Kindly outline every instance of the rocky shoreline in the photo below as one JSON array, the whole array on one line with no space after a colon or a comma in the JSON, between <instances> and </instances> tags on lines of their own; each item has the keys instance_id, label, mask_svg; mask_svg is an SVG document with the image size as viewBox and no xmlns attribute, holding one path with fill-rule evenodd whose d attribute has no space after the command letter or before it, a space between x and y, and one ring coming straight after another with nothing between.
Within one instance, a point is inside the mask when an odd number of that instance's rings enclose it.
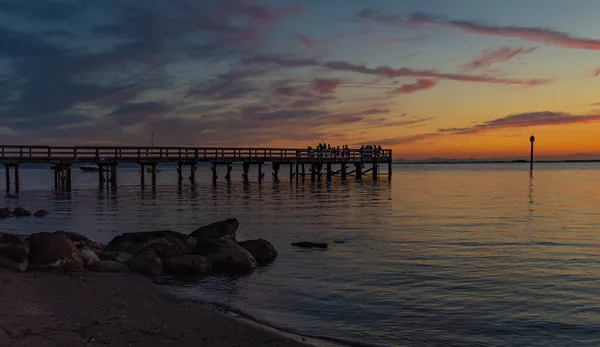
<instances>
[{"instance_id":1,"label":"rocky shoreline","mask_svg":"<svg viewBox=\"0 0 600 347\"><path fill-rule=\"evenodd\" d=\"M0 233L0 266L21 272L32 271L55 271L69 273L86 270L98 272L135 272L149 277L155 281L159 281L165 276L204 276L214 274L237 274L250 271L259 266L264 266L275 260L278 254L273 245L265 239L248 240L239 242L235 239L239 224L238 219L232 218L204 226L187 234L166 230L144 232L124 233L114 238L106 245L99 244L80 234L66 231L44 232L27 235Z\"/></svg>"}]
</instances>

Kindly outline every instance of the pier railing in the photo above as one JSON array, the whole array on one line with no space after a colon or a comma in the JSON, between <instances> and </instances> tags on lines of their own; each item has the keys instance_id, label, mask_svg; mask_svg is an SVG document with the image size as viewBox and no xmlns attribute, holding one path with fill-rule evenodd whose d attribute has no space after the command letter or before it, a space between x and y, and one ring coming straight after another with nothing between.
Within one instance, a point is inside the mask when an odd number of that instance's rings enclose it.
<instances>
[{"instance_id":1,"label":"pier railing","mask_svg":"<svg viewBox=\"0 0 600 347\"><path fill-rule=\"evenodd\" d=\"M342 162L378 161L385 162L391 160L391 150L385 149L380 150L366 149L327 149L321 150L309 149L271 148L233 148L195 147L146 147L124 146L76 146L72 147L58 146L30 146L0 145L0 161L37 162L47 162L62 161L75 163L80 162L208 162L260 161L289 162L299 161L304 162L315 160L326 162Z\"/></svg>"}]
</instances>

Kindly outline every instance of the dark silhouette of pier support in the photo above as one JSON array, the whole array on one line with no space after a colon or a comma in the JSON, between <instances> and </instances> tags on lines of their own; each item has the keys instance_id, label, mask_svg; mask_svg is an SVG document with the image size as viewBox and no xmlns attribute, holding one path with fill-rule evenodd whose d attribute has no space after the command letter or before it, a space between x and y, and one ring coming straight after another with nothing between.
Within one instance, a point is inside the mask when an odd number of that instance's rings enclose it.
<instances>
[{"instance_id":1,"label":"dark silhouette of pier support","mask_svg":"<svg viewBox=\"0 0 600 347\"><path fill-rule=\"evenodd\" d=\"M212 166L211 167L212 175L212 179L213 183L217 183L216 182L218 178L217 171L217 163L213 162Z\"/></svg>"},{"instance_id":2,"label":"dark silhouette of pier support","mask_svg":"<svg viewBox=\"0 0 600 347\"><path fill-rule=\"evenodd\" d=\"M250 163L248 162L244 162L243 165L243 172L242 177L243 175L244 182L248 182L249 180L248 173L249 175Z\"/></svg>"},{"instance_id":3,"label":"dark silhouette of pier support","mask_svg":"<svg viewBox=\"0 0 600 347\"><path fill-rule=\"evenodd\" d=\"M156 181L157 165L156 163L152 163L151 166L152 182L152 186L155 187L156 185Z\"/></svg>"},{"instance_id":4,"label":"dark silhouette of pier support","mask_svg":"<svg viewBox=\"0 0 600 347\"><path fill-rule=\"evenodd\" d=\"M341 167L341 179L342 181L346 181L347 179L347 167L345 162L342 162Z\"/></svg>"},{"instance_id":5,"label":"dark silhouette of pier support","mask_svg":"<svg viewBox=\"0 0 600 347\"><path fill-rule=\"evenodd\" d=\"M355 163L355 175L357 180L361 180L362 178L362 171L363 163Z\"/></svg>"},{"instance_id":6,"label":"dark silhouette of pier support","mask_svg":"<svg viewBox=\"0 0 600 347\"><path fill-rule=\"evenodd\" d=\"M10 172L12 167L14 173L14 177L15 191L18 192L20 188L19 168L19 164L5 164L4 166L5 170L6 192L10 192L12 183L11 181L11 177Z\"/></svg>"},{"instance_id":7,"label":"dark silhouette of pier support","mask_svg":"<svg viewBox=\"0 0 600 347\"><path fill-rule=\"evenodd\" d=\"M331 163L328 162L326 165L326 176L327 182L331 182L333 174L331 167Z\"/></svg>"},{"instance_id":8,"label":"dark silhouette of pier support","mask_svg":"<svg viewBox=\"0 0 600 347\"><path fill-rule=\"evenodd\" d=\"M272 171L273 169L272 175L275 182L279 181L279 177L278 176L280 168L280 163L273 163L272 166Z\"/></svg>"},{"instance_id":9,"label":"dark silhouette of pier support","mask_svg":"<svg viewBox=\"0 0 600 347\"><path fill-rule=\"evenodd\" d=\"M225 176L225 178L228 182L231 181L231 176L232 166L233 165L229 164L227 166L227 172Z\"/></svg>"},{"instance_id":10,"label":"dark silhouette of pier support","mask_svg":"<svg viewBox=\"0 0 600 347\"><path fill-rule=\"evenodd\" d=\"M294 164L290 164L289 167L290 183L293 179L295 174L293 170L294 166Z\"/></svg>"},{"instance_id":11,"label":"dark silhouette of pier support","mask_svg":"<svg viewBox=\"0 0 600 347\"><path fill-rule=\"evenodd\" d=\"M110 179L109 181L113 189L117 187L117 164L112 164L114 165L110 165L111 170L110 171Z\"/></svg>"},{"instance_id":12,"label":"dark silhouette of pier support","mask_svg":"<svg viewBox=\"0 0 600 347\"><path fill-rule=\"evenodd\" d=\"M178 181L178 185L182 185L183 180L182 163L178 163L177 166Z\"/></svg>"},{"instance_id":13,"label":"dark silhouette of pier support","mask_svg":"<svg viewBox=\"0 0 600 347\"><path fill-rule=\"evenodd\" d=\"M373 180L376 181L378 180L378 165L377 160L374 160L372 165L372 170Z\"/></svg>"},{"instance_id":14,"label":"dark silhouette of pier support","mask_svg":"<svg viewBox=\"0 0 600 347\"><path fill-rule=\"evenodd\" d=\"M263 163L258 163L258 177L259 183L263 180L264 176L264 174L262 170Z\"/></svg>"},{"instance_id":15,"label":"dark silhouette of pier support","mask_svg":"<svg viewBox=\"0 0 600 347\"><path fill-rule=\"evenodd\" d=\"M306 173L305 172L305 167L304 163L301 164L302 170L302 178L304 181Z\"/></svg>"},{"instance_id":16,"label":"dark silhouette of pier support","mask_svg":"<svg viewBox=\"0 0 600 347\"><path fill-rule=\"evenodd\" d=\"M145 184L145 173L146 167L145 169L145 164L140 163L140 181L142 188Z\"/></svg>"},{"instance_id":17,"label":"dark silhouette of pier support","mask_svg":"<svg viewBox=\"0 0 600 347\"><path fill-rule=\"evenodd\" d=\"M195 175L197 168L198 167L194 164L190 165L190 174L189 178L190 182L191 185L195 185L196 183Z\"/></svg>"}]
</instances>

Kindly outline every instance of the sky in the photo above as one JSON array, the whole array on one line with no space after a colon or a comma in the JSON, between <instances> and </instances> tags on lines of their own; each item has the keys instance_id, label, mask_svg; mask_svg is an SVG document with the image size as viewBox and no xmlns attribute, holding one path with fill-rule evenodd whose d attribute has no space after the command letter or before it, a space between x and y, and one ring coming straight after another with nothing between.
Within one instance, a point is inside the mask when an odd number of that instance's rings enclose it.
<instances>
[{"instance_id":1,"label":"sky","mask_svg":"<svg viewBox=\"0 0 600 347\"><path fill-rule=\"evenodd\" d=\"M393 149L395 159L455 158L527 158L529 151L529 135L536 135L536 154L547 158L600 158L600 20L600 1L594 0L326 0L0 0L0 143L54 145L149 145L152 132L156 146L207 146L304 148L323 142L334 146L374 144Z\"/></svg>"}]
</instances>

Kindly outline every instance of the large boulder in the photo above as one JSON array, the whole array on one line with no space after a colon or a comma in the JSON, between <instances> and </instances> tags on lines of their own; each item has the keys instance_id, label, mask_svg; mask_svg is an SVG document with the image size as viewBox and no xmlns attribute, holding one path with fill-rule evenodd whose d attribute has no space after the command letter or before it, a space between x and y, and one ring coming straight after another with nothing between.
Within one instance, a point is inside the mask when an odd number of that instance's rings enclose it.
<instances>
[{"instance_id":1,"label":"large boulder","mask_svg":"<svg viewBox=\"0 0 600 347\"><path fill-rule=\"evenodd\" d=\"M196 245L193 250L192 253L196 255L200 255L205 256L209 254L218 252L222 245L224 241L222 241L211 239L196 239Z\"/></svg>"},{"instance_id":2,"label":"large boulder","mask_svg":"<svg viewBox=\"0 0 600 347\"><path fill-rule=\"evenodd\" d=\"M250 240L239 242L238 244L248 251L256 260L258 265L265 265L273 261L278 255L278 254L275 248L271 243L266 240L262 239L257 239L255 240Z\"/></svg>"},{"instance_id":3,"label":"large boulder","mask_svg":"<svg viewBox=\"0 0 600 347\"><path fill-rule=\"evenodd\" d=\"M12 211L12 210L8 208L0 208L0 219L5 219L13 216Z\"/></svg>"},{"instance_id":4,"label":"large boulder","mask_svg":"<svg viewBox=\"0 0 600 347\"><path fill-rule=\"evenodd\" d=\"M161 260L158 254L151 250L147 250L131 258L128 262L128 266L131 271L145 275L155 280L156 280L162 276L163 269L163 265Z\"/></svg>"},{"instance_id":5,"label":"large boulder","mask_svg":"<svg viewBox=\"0 0 600 347\"><path fill-rule=\"evenodd\" d=\"M130 254L125 252L118 251L114 251L106 252L108 251L98 252L98 256L101 261L107 260L114 261L125 264L134 256Z\"/></svg>"},{"instance_id":6,"label":"large boulder","mask_svg":"<svg viewBox=\"0 0 600 347\"><path fill-rule=\"evenodd\" d=\"M17 207L13 210L12 214L16 217L27 217L32 215L33 214L29 211L21 207Z\"/></svg>"},{"instance_id":7,"label":"large boulder","mask_svg":"<svg viewBox=\"0 0 600 347\"><path fill-rule=\"evenodd\" d=\"M81 250L85 249L89 249L95 252L100 252L104 250L104 246L98 243L91 240L85 236L74 232L64 231L60 230L55 232L57 234L63 234L71 240L77 248Z\"/></svg>"},{"instance_id":8,"label":"large boulder","mask_svg":"<svg viewBox=\"0 0 600 347\"><path fill-rule=\"evenodd\" d=\"M120 262L109 260L102 260L89 266L88 269L92 271L99 272L128 272L129 270L128 266Z\"/></svg>"},{"instance_id":9,"label":"large boulder","mask_svg":"<svg viewBox=\"0 0 600 347\"><path fill-rule=\"evenodd\" d=\"M212 268L211 264L204 256L196 255L181 255L183 256L178 256L167 259L164 263L164 271L169 274L192 276L203 275L211 272Z\"/></svg>"},{"instance_id":10,"label":"large boulder","mask_svg":"<svg viewBox=\"0 0 600 347\"><path fill-rule=\"evenodd\" d=\"M28 241L25 236L12 234L0 233L0 267L2 267L17 271L23 272L27 270L29 257L29 246Z\"/></svg>"},{"instance_id":11,"label":"large boulder","mask_svg":"<svg viewBox=\"0 0 600 347\"><path fill-rule=\"evenodd\" d=\"M30 268L45 270L79 271L84 269L84 262L80 252L75 245L66 235L59 233L51 233L43 232L34 234L29 237L29 243L30 247L29 260Z\"/></svg>"},{"instance_id":12,"label":"large boulder","mask_svg":"<svg viewBox=\"0 0 600 347\"><path fill-rule=\"evenodd\" d=\"M34 213L33 212L33 216L37 218L41 218L45 217L50 213L47 211L42 209L40 210L39 210Z\"/></svg>"},{"instance_id":13,"label":"large boulder","mask_svg":"<svg viewBox=\"0 0 600 347\"><path fill-rule=\"evenodd\" d=\"M213 271L221 273L235 273L246 272L256 268L257 264L256 259L245 249L243 247L232 241L224 241L222 245L217 252L209 254L206 257L212 265Z\"/></svg>"},{"instance_id":14,"label":"large boulder","mask_svg":"<svg viewBox=\"0 0 600 347\"><path fill-rule=\"evenodd\" d=\"M116 237L105 247L104 252L110 252L119 251L135 255L139 254L147 250L151 250L155 252L160 256L165 258L192 253L196 243L195 239L187 235L167 230L159 231L126 233Z\"/></svg>"},{"instance_id":15,"label":"large boulder","mask_svg":"<svg viewBox=\"0 0 600 347\"><path fill-rule=\"evenodd\" d=\"M221 221L215 222L205 226L199 228L194 231L189 235L198 240L203 239L231 240L235 241L236 233L239 227L239 221L235 218L232 218Z\"/></svg>"}]
</instances>

